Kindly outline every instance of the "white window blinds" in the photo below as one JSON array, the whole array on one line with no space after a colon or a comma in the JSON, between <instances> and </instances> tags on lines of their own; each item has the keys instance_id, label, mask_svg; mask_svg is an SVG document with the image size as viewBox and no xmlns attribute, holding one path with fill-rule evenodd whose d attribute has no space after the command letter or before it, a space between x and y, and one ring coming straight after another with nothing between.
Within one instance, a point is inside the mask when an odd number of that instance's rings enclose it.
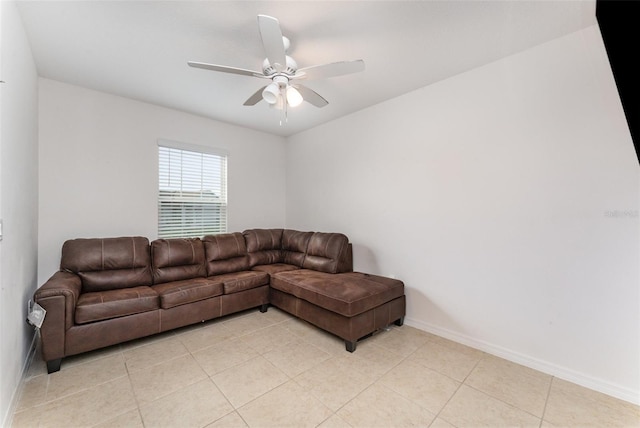
<instances>
[{"instance_id":1,"label":"white window blinds","mask_svg":"<svg viewBox=\"0 0 640 428\"><path fill-rule=\"evenodd\" d=\"M227 229L227 156L210 152L204 147L202 151L166 146L159 142L159 182L158 205L158 238L201 237L208 234L224 233Z\"/></svg>"}]
</instances>

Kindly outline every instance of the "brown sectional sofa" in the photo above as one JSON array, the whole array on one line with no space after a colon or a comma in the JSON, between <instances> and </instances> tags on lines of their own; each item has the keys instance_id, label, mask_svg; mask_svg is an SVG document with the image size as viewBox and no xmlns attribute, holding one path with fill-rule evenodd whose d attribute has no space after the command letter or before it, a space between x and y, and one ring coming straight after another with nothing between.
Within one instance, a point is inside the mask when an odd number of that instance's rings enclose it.
<instances>
[{"instance_id":1,"label":"brown sectional sofa","mask_svg":"<svg viewBox=\"0 0 640 428\"><path fill-rule=\"evenodd\" d=\"M257 307L264 313L271 304L334 334L345 340L347 351L354 352L358 340L392 323L402 325L405 312L404 286L401 281L352 271L352 249L345 235L337 233L303 232L286 229L251 229L243 232L184 239L159 239L152 242L143 237L75 239L64 242L62 250L60 270L35 292L34 300L48 312L40 330L43 357L50 373L59 370L62 358Z\"/></svg>"}]
</instances>

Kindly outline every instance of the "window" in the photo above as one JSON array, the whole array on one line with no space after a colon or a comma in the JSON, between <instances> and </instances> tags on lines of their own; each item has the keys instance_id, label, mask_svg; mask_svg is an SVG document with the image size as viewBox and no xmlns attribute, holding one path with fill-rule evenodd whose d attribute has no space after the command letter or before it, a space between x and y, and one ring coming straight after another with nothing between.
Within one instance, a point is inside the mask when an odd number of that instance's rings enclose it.
<instances>
[{"instance_id":1,"label":"window","mask_svg":"<svg viewBox=\"0 0 640 428\"><path fill-rule=\"evenodd\" d=\"M227 155L213 149L164 141L159 141L159 148L158 238L199 237L209 234L225 233L227 229L227 192L226 188L227 162Z\"/></svg>"}]
</instances>

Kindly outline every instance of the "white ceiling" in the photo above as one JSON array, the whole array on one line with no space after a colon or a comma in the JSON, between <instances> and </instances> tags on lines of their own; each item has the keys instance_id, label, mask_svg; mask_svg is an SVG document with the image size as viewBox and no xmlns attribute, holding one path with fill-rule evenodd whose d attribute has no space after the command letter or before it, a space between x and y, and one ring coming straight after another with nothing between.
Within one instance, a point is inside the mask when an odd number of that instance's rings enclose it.
<instances>
[{"instance_id":1,"label":"white ceiling","mask_svg":"<svg viewBox=\"0 0 640 428\"><path fill-rule=\"evenodd\" d=\"M567 34L595 24L595 0L569 1L393 1L20 1L19 7L40 76L168 107L270 133L287 136ZM262 102L250 108L242 103L265 83L260 79L187 67L188 60L259 70L264 56L256 18L259 13L279 18L283 34L291 40L290 54L301 67L343 60L364 59L367 69L362 73L304 83L329 101L329 105L320 109L306 103L289 111L288 121L280 126L281 113Z\"/></svg>"}]
</instances>

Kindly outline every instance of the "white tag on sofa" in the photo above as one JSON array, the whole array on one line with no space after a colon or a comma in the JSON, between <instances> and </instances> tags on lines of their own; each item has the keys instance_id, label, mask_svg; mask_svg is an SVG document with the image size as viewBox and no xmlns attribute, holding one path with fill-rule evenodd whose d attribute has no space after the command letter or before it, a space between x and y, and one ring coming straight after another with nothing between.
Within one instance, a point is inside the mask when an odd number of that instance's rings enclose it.
<instances>
[{"instance_id":1,"label":"white tag on sofa","mask_svg":"<svg viewBox=\"0 0 640 428\"><path fill-rule=\"evenodd\" d=\"M43 322L46 315L46 310L38 304L34 303L28 315L27 319L29 323L38 328L40 328Z\"/></svg>"}]
</instances>

